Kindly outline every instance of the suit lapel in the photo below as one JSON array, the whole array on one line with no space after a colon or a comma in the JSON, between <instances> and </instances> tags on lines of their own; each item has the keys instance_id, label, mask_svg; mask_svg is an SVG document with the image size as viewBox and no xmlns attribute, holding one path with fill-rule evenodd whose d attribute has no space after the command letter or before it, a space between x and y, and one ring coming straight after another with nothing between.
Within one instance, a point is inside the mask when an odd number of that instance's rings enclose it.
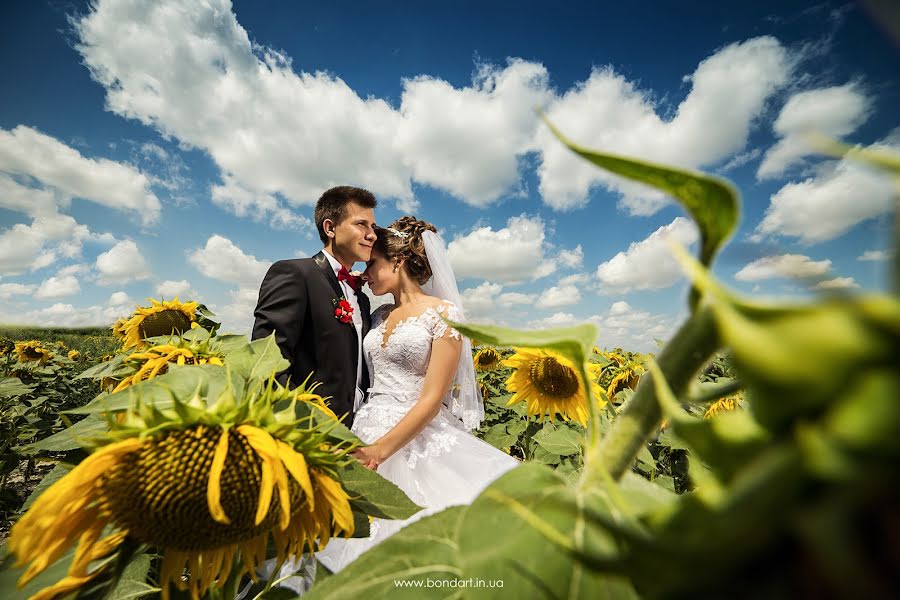
<instances>
[{"instance_id":1,"label":"suit lapel","mask_svg":"<svg viewBox=\"0 0 900 600\"><path fill-rule=\"evenodd\" d=\"M333 289L338 298L345 296L332 267L322 251L314 256L314 260Z\"/></svg>"}]
</instances>

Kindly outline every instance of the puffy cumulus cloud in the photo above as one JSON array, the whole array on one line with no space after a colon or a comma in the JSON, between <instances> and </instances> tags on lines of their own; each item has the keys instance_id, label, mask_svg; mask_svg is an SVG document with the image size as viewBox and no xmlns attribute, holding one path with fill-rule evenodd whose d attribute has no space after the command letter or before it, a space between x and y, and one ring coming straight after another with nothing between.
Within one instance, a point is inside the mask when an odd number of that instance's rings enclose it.
<instances>
[{"instance_id":1,"label":"puffy cumulus cloud","mask_svg":"<svg viewBox=\"0 0 900 600\"><path fill-rule=\"evenodd\" d=\"M260 285L271 262L261 261L254 256L247 254L229 239L215 233L208 239L204 247L191 250L187 252L188 261L202 274L213 279L238 285L242 289L246 288L258 291Z\"/></svg>"},{"instance_id":2,"label":"puffy cumulus cloud","mask_svg":"<svg viewBox=\"0 0 900 600\"><path fill-rule=\"evenodd\" d=\"M457 89L446 82L432 77L424 76L405 81L400 111L402 117L396 141L412 168L416 180L447 191L466 202L478 206L486 205L518 186L520 181L518 156L531 150L538 124L533 107L545 105L553 96L548 88L548 73L542 65L514 59L503 69L483 64L475 76L472 87Z\"/></svg>"},{"instance_id":3,"label":"puffy cumulus cloud","mask_svg":"<svg viewBox=\"0 0 900 600\"><path fill-rule=\"evenodd\" d=\"M552 122L575 142L588 147L684 167L695 168L716 164L742 150L746 144L751 126L763 109L766 99L787 82L796 62L778 41L770 37L761 37L724 47L700 63L692 75L686 78L693 86L671 120L663 120L649 93L642 92L632 83L609 68L595 69L586 81L565 93L549 106L548 115ZM568 209L584 206L592 187L602 185L621 194L620 205L632 214L652 215L668 202L665 196L602 171L570 152L545 129L540 129L536 138L542 156L538 172L541 194L545 202L556 209Z\"/></svg>"},{"instance_id":4,"label":"puffy cumulus cloud","mask_svg":"<svg viewBox=\"0 0 900 600\"><path fill-rule=\"evenodd\" d=\"M559 253L556 260L563 265L569 268L576 269L582 266L584 255L582 246L578 245L574 250L564 250Z\"/></svg>"},{"instance_id":5,"label":"puffy cumulus cloud","mask_svg":"<svg viewBox=\"0 0 900 600\"><path fill-rule=\"evenodd\" d=\"M8 283L0 283L0 299L7 300L15 296L29 295L33 293L36 287L34 284Z\"/></svg>"},{"instance_id":6,"label":"puffy cumulus cloud","mask_svg":"<svg viewBox=\"0 0 900 600\"><path fill-rule=\"evenodd\" d=\"M828 280L822 281L815 285L814 289L824 290L843 289L851 289L860 287L853 277L838 277Z\"/></svg>"},{"instance_id":7,"label":"puffy cumulus cloud","mask_svg":"<svg viewBox=\"0 0 900 600\"><path fill-rule=\"evenodd\" d=\"M43 281L34 295L36 299L57 299L76 294L81 291L79 281L73 274L65 274L60 273L50 277Z\"/></svg>"},{"instance_id":8,"label":"puffy cumulus cloud","mask_svg":"<svg viewBox=\"0 0 900 600\"><path fill-rule=\"evenodd\" d=\"M840 138L851 133L864 123L871 111L871 101L855 82L844 85L806 91L795 94L786 102L774 124L774 129L782 138L767 151L757 171L757 178L764 179L778 177L812 151L803 137L812 132L818 132L834 138Z\"/></svg>"},{"instance_id":9,"label":"puffy cumulus cloud","mask_svg":"<svg viewBox=\"0 0 900 600\"><path fill-rule=\"evenodd\" d=\"M611 259L599 265L596 274L600 287L599 291L604 294L620 294L636 290L658 289L671 286L684 276L671 252L670 240L688 246L696 242L700 237L695 225L689 220L683 217L677 217L668 225L660 227L644 240L631 243L626 251L620 252Z\"/></svg>"},{"instance_id":10,"label":"puffy cumulus cloud","mask_svg":"<svg viewBox=\"0 0 900 600\"><path fill-rule=\"evenodd\" d=\"M781 278L812 279L822 277L828 273L832 264L830 260L814 261L809 256L793 254L785 254L776 256L765 257L751 262L735 274L735 279L742 281L759 281L769 279Z\"/></svg>"},{"instance_id":11,"label":"puffy cumulus cloud","mask_svg":"<svg viewBox=\"0 0 900 600\"><path fill-rule=\"evenodd\" d=\"M249 217L258 222L266 221L274 229L297 230L311 232L315 228L313 222L308 218L297 214L289 209L282 206L272 193L261 192L252 190L245 187L232 176L226 175L222 184L213 186L211 190L212 202L239 217Z\"/></svg>"},{"instance_id":12,"label":"puffy cumulus cloud","mask_svg":"<svg viewBox=\"0 0 900 600\"><path fill-rule=\"evenodd\" d=\"M883 261L891 259L893 255L892 251L880 250L867 250L861 255L856 260L863 261Z\"/></svg>"},{"instance_id":13,"label":"puffy cumulus cloud","mask_svg":"<svg viewBox=\"0 0 900 600\"><path fill-rule=\"evenodd\" d=\"M293 204L312 204L325 188L346 182L347 173L353 173L356 182L383 196L411 198L410 169L394 140L402 116L382 99L362 98L343 81L326 73L293 73L289 59L273 49L256 47L237 21L228 0L214 0L202 3L122 1L100 0L75 25L81 53L95 80L106 88L108 108L114 113L138 120L183 143L206 150L220 168L227 184L229 177L254 194L281 194Z\"/></svg>"},{"instance_id":14,"label":"puffy cumulus cloud","mask_svg":"<svg viewBox=\"0 0 900 600\"><path fill-rule=\"evenodd\" d=\"M136 243L131 240L123 240L108 251L97 256L95 266L99 275L98 280L99 285L110 285L121 284L131 281L146 279L151 276L149 268Z\"/></svg>"},{"instance_id":15,"label":"puffy cumulus cloud","mask_svg":"<svg viewBox=\"0 0 900 600\"><path fill-rule=\"evenodd\" d=\"M93 159L84 157L81 153L57 140L34 129L21 125L10 131L0 128L0 171L9 174L33 178L54 191L63 201L73 197L83 199L136 216L146 226L158 221L161 209L159 200L149 189L150 180L133 167L106 159Z\"/></svg>"},{"instance_id":16,"label":"puffy cumulus cloud","mask_svg":"<svg viewBox=\"0 0 900 600\"><path fill-rule=\"evenodd\" d=\"M95 234L87 226L80 224L71 216L59 213L57 207L58 197L54 192L44 189L29 188L0 173L0 207L24 214L31 218L31 223L18 223L5 230L0 230L0 274L19 274L26 271L39 269L50 265L60 258L73 258L80 255L84 242L112 243L116 240L111 234Z\"/></svg>"},{"instance_id":17,"label":"puffy cumulus cloud","mask_svg":"<svg viewBox=\"0 0 900 600\"><path fill-rule=\"evenodd\" d=\"M130 314L133 309L133 303L123 292L113 293L108 303L85 306L77 306L67 303L55 303L49 307L31 310L8 311L7 306L0 307L0 322L13 324L67 327L109 327L117 319Z\"/></svg>"},{"instance_id":18,"label":"puffy cumulus cloud","mask_svg":"<svg viewBox=\"0 0 900 600\"><path fill-rule=\"evenodd\" d=\"M532 304L535 300L535 295L516 292L503 292L503 286L497 283L485 282L477 286L462 291L460 295L467 319L484 321L489 320L496 323L507 324L515 320L516 313L525 309L521 307Z\"/></svg>"},{"instance_id":19,"label":"puffy cumulus cloud","mask_svg":"<svg viewBox=\"0 0 900 600\"><path fill-rule=\"evenodd\" d=\"M458 87L426 74L405 80L397 108L380 98L362 97L339 77L326 73L293 72L289 58L278 51L254 44L237 19L228 0L188 3L171 0L148 3L137 0L98 0L75 24L79 50L94 79L106 88L107 105L114 113L137 120L186 145L206 150L220 169L222 181L212 189L214 201L227 210L289 228L304 225L281 202L295 206L312 204L325 188L345 182L347 174L379 196L397 199L402 211L416 206L412 182L446 191L471 205L482 206L522 191L521 163L530 152L542 152L541 193L547 205L560 209L583 205L591 185L604 184L624 194L623 202L633 213L650 214L666 202L662 197L599 173L563 149L540 124L531 108L548 105L552 119L567 132L579 132L578 142L691 167L714 164L741 150L766 98L788 78L793 61L773 38L758 38L723 48L702 62L689 78L694 86L672 119L664 122L650 97L609 69L596 69L585 82L559 96L551 89L545 66L513 57L503 66L480 65L469 84Z\"/></svg>"},{"instance_id":20,"label":"puffy cumulus cloud","mask_svg":"<svg viewBox=\"0 0 900 600\"><path fill-rule=\"evenodd\" d=\"M507 283L516 283L541 278L554 272L558 267L549 256L550 246L545 240L545 227L541 217L520 216L509 218L506 227L496 230L489 226L479 227L469 233L455 238L448 246L448 252L455 274L459 279L474 278ZM581 252L580 248L562 253L577 257Z\"/></svg>"},{"instance_id":21,"label":"puffy cumulus cloud","mask_svg":"<svg viewBox=\"0 0 900 600\"><path fill-rule=\"evenodd\" d=\"M656 340L668 340L674 332L677 324L676 319L668 315L661 315L634 308L624 300L613 303L605 314L598 315L596 322L600 330L598 343L601 347L610 348L618 347L641 352L658 351Z\"/></svg>"},{"instance_id":22,"label":"puffy cumulus cloud","mask_svg":"<svg viewBox=\"0 0 900 600\"><path fill-rule=\"evenodd\" d=\"M195 293L192 289L190 282L186 280L180 280L176 281L172 280L167 280L158 284L155 289L156 294L168 300L179 296L183 299L190 295L194 295Z\"/></svg>"},{"instance_id":23,"label":"puffy cumulus cloud","mask_svg":"<svg viewBox=\"0 0 900 600\"><path fill-rule=\"evenodd\" d=\"M111 294L107 305L116 307L129 305L134 304L134 301L130 298L126 292L122 291L118 291Z\"/></svg>"},{"instance_id":24,"label":"puffy cumulus cloud","mask_svg":"<svg viewBox=\"0 0 900 600\"><path fill-rule=\"evenodd\" d=\"M789 182L773 195L763 217L751 239L758 240L770 236L795 237L808 244L826 241L840 236L861 222L887 213L892 210L895 190L890 177L863 164L851 156L821 168L819 173L800 182ZM895 151L900 147L900 142L895 136L868 148Z\"/></svg>"},{"instance_id":25,"label":"puffy cumulus cloud","mask_svg":"<svg viewBox=\"0 0 900 600\"><path fill-rule=\"evenodd\" d=\"M254 321L253 315L258 298L258 288L241 287L229 292L230 302L226 304L211 304L210 307L222 324L221 331L229 333L250 335Z\"/></svg>"},{"instance_id":26,"label":"puffy cumulus cloud","mask_svg":"<svg viewBox=\"0 0 900 600\"><path fill-rule=\"evenodd\" d=\"M542 309L569 306L577 304L582 300L578 288L573 285L565 286L553 286L544 290L541 294L535 306Z\"/></svg>"}]
</instances>

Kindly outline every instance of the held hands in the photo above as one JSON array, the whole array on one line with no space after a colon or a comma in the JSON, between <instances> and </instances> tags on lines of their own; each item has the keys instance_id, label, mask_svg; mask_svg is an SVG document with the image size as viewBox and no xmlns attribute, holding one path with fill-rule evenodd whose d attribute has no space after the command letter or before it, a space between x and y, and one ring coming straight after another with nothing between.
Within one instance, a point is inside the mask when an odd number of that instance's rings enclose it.
<instances>
[{"instance_id":1,"label":"held hands","mask_svg":"<svg viewBox=\"0 0 900 600\"><path fill-rule=\"evenodd\" d=\"M389 457L380 444L377 442L370 446L359 448L351 454L359 460L364 467L374 470Z\"/></svg>"}]
</instances>

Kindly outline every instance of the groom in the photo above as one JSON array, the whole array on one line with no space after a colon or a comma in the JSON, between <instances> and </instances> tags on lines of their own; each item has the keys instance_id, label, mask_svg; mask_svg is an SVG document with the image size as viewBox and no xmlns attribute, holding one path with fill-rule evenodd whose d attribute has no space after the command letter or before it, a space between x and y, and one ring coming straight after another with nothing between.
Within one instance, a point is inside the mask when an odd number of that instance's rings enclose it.
<instances>
[{"instance_id":1,"label":"groom","mask_svg":"<svg viewBox=\"0 0 900 600\"><path fill-rule=\"evenodd\" d=\"M268 337L274 330L277 343L284 357L292 364L276 376L280 383L294 387L302 383L311 375L309 383L321 382L315 393L330 398L329 404L339 418L345 415L344 424L349 428L368 388L368 370L363 361L362 342L370 326L370 305L367 297L360 289L361 279L349 273L355 262L368 262L375 239L374 209L378 201L368 190L347 186L328 189L317 202L314 215L323 250L311 258L276 261L269 269L261 285L251 339Z\"/></svg>"}]
</instances>

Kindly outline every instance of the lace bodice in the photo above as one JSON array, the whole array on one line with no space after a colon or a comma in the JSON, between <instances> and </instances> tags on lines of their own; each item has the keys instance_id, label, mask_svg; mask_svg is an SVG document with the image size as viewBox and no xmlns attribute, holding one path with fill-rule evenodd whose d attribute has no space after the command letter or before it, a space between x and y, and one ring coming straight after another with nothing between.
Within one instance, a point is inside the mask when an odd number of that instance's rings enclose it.
<instances>
[{"instance_id":1,"label":"lace bodice","mask_svg":"<svg viewBox=\"0 0 900 600\"><path fill-rule=\"evenodd\" d=\"M372 327L364 340L363 347L369 367L371 385L370 394L381 392L410 397L404 399L413 403L422 389L430 358L432 341L445 336L460 339L460 333L445 322L440 316L453 320L461 320L458 308L450 302L435 307L430 307L420 314L399 321L386 339L386 318L395 305L390 304L379 307L372 315Z\"/></svg>"}]
</instances>

